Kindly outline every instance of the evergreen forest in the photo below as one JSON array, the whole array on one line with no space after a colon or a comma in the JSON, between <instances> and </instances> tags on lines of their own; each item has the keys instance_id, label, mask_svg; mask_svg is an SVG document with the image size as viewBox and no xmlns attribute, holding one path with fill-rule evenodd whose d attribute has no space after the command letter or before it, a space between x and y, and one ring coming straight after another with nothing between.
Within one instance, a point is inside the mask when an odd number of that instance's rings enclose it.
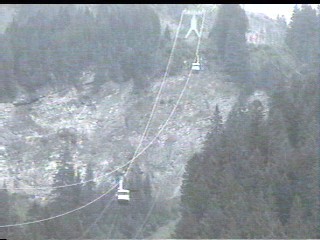
<instances>
[{"instance_id":1,"label":"evergreen forest","mask_svg":"<svg viewBox=\"0 0 320 240\"><path fill-rule=\"evenodd\" d=\"M1 182L0 197L0 238L20 240L67 239L124 239L147 238L170 220L180 216L168 239L248 239L252 238L313 239L320 238L319 144L320 24L320 4L316 9L307 4L296 5L288 25L282 18L274 20L286 30L283 44L274 45L248 43L246 35L249 30L249 18L240 4L218 4L214 18L200 52L207 63L206 68L198 76L208 77L208 85L218 71L225 84L232 84L238 89L239 94L227 117L223 117L221 105L216 104L209 120L210 126L200 151L195 151L185 164L178 206L171 210L163 203L155 205L156 193L151 173L144 173L140 164L133 164L128 176L126 185L132 193L129 205L119 205L115 199L116 188L106 192L114 186L114 174L108 182L100 183L91 180L97 176L94 164L89 162L81 173L75 166L74 150L78 135L66 128L59 132L60 142L55 145L58 152L57 170L53 178L52 190L45 205L30 199L27 194L11 191L6 181ZM31 5L19 4L16 13L4 32L0 34L0 104L13 103L17 106L35 103L48 92L82 87L79 79L83 71L95 71L92 95L101 94L101 89L112 81L123 85L132 81L134 96L145 97L155 78L163 77L176 33L170 22L162 19L165 14L177 23L184 8L190 4L98 4L95 11L75 4ZM183 59L195 57L191 53L187 40L182 39L169 72L170 77L179 77L185 73ZM261 100L249 97L257 90L265 92L268 97L268 104ZM1 227L6 225L34 221L34 223L18 226ZM69 213L60 217L50 219L64 213ZM94 204L85 205L98 198ZM71 187L60 188L63 184ZM35 221L50 218L48 221Z\"/></svg>"}]
</instances>

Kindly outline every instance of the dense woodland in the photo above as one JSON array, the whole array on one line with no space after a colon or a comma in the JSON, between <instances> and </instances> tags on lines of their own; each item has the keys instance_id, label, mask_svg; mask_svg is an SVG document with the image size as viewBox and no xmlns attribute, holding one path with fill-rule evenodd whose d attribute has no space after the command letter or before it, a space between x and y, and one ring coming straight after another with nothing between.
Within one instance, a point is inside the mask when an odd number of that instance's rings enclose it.
<instances>
[{"instance_id":1,"label":"dense woodland","mask_svg":"<svg viewBox=\"0 0 320 240\"><path fill-rule=\"evenodd\" d=\"M147 5L100 5L95 16L88 8L79 8L73 5L60 5L45 6L23 5L17 15L1 37L1 60L3 64L1 83L1 101L9 100L19 94L18 90L34 97L41 88L49 87L57 90L78 84L76 80L84 70L94 70L96 74L96 82L101 84L108 80L119 81L127 81L133 79L138 90L144 87L149 75L156 73L155 57L160 38L160 23L157 14Z\"/></svg>"},{"instance_id":2,"label":"dense woodland","mask_svg":"<svg viewBox=\"0 0 320 240\"><path fill-rule=\"evenodd\" d=\"M266 62L260 79L252 79L259 87L268 91L270 102L268 112L259 100L248 103L245 96L234 107L227 121L223 124L218 105L212 117L212 130L207 136L202 152L195 154L188 162L182 187L181 207L182 217L176 229L174 238L320 238L319 213L319 164L318 160L319 106L320 54L319 56L320 14L309 6L303 4L300 9L296 7L287 31L286 42L288 51L296 61L297 70L288 80L285 73L279 73L276 65ZM212 30L212 37L220 56L222 64L232 77L246 81L247 60L250 55L244 39L247 20L243 11L238 5L222 5L216 23L220 26ZM237 51L228 52L235 41ZM237 58L232 57L238 52Z\"/></svg>"},{"instance_id":3,"label":"dense woodland","mask_svg":"<svg viewBox=\"0 0 320 240\"><path fill-rule=\"evenodd\" d=\"M287 29L285 46L257 46L246 43L245 33L248 29L248 18L243 10L237 3L219 6L216 20L206 43L206 57L226 75L225 80L239 85L241 92L239 100L232 110L227 120L223 122L218 104L212 114L212 125L201 150L188 160L181 189L180 219L172 238L320 238L319 211L319 165L318 160L320 53L320 9L316 10L307 5L296 7ZM97 87L109 80L121 82L132 79L137 90L147 89L149 80L163 71L172 41L171 33L168 28L161 34L159 15L149 5L101 5L95 14L85 8L78 8L73 5L53 5L49 7L44 6L23 6L0 39L1 76L0 102L11 102L21 93L35 97L42 88L61 89L75 85L82 71L90 69L96 72L95 83ZM150 179L139 174L140 170L137 165L129 178L129 189L141 189L134 194L130 207L121 207L113 200L114 191L96 203L78 212L48 221L15 228L0 228L0 237L11 239L20 239L129 238L146 237L173 214L161 209L155 209L143 232L139 231L152 202ZM83 185L66 188L57 188L52 191L52 198L48 205L26 204L27 195L9 194L7 190L0 190L0 225L49 217L74 209L89 202L101 194L95 183L91 182ZM72 163L73 134L67 131L61 134L61 157L53 187L81 181ZM259 100L248 101L248 96L256 89L265 90L270 98L268 108ZM92 224L107 204L112 204L111 210L101 218L97 224ZM92 165L88 164L85 179L93 179ZM170 14L177 19L182 7L178 7ZM189 55L180 48L179 54ZM179 74L179 66L174 74ZM25 206L26 211L17 206ZM111 185L103 187L109 189Z\"/></svg>"}]
</instances>

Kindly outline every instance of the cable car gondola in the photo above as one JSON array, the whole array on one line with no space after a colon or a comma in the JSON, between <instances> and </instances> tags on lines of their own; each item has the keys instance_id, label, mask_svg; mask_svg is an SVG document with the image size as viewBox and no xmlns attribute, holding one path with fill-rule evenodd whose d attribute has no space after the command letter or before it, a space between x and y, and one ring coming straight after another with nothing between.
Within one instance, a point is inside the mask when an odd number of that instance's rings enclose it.
<instances>
[{"instance_id":1,"label":"cable car gondola","mask_svg":"<svg viewBox=\"0 0 320 240\"><path fill-rule=\"evenodd\" d=\"M118 203L122 204L126 204L129 203L130 199L130 191L128 190L122 189L118 189L117 193L117 197Z\"/></svg>"},{"instance_id":2,"label":"cable car gondola","mask_svg":"<svg viewBox=\"0 0 320 240\"><path fill-rule=\"evenodd\" d=\"M120 177L119 181L119 185L116 196L119 204L128 204L130 200L130 190L127 190L123 188L123 177Z\"/></svg>"},{"instance_id":3,"label":"cable car gondola","mask_svg":"<svg viewBox=\"0 0 320 240\"><path fill-rule=\"evenodd\" d=\"M199 72L201 69L200 61L199 60L199 56L197 55L195 62L192 63L192 70L196 72Z\"/></svg>"}]
</instances>

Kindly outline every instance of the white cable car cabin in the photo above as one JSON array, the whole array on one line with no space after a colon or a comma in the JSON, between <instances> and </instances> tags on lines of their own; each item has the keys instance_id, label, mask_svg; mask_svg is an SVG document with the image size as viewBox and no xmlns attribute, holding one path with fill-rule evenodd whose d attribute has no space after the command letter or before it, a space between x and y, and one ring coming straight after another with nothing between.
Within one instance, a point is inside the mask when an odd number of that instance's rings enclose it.
<instances>
[{"instance_id":1,"label":"white cable car cabin","mask_svg":"<svg viewBox=\"0 0 320 240\"><path fill-rule=\"evenodd\" d=\"M130 199L130 191L128 190L122 189L118 189L117 194L117 199L119 203L129 203Z\"/></svg>"},{"instance_id":2,"label":"white cable car cabin","mask_svg":"<svg viewBox=\"0 0 320 240\"><path fill-rule=\"evenodd\" d=\"M192 63L192 70L196 71L197 72L201 70L201 66L199 61L199 57L197 55L196 60L196 61Z\"/></svg>"},{"instance_id":3,"label":"white cable car cabin","mask_svg":"<svg viewBox=\"0 0 320 240\"><path fill-rule=\"evenodd\" d=\"M117 197L118 203L123 204L121 203L127 204L125 203L129 203L130 199L130 191L125 189L123 189L123 178L121 177L119 181L119 185L118 190L116 195Z\"/></svg>"},{"instance_id":4,"label":"white cable car cabin","mask_svg":"<svg viewBox=\"0 0 320 240\"><path fill-rule=\"evenodd\" d=\"M200 63L194 62L196 63L192 63L192 70L196 71L200 71L201 70Z\"/></svg>"}]
</instances>

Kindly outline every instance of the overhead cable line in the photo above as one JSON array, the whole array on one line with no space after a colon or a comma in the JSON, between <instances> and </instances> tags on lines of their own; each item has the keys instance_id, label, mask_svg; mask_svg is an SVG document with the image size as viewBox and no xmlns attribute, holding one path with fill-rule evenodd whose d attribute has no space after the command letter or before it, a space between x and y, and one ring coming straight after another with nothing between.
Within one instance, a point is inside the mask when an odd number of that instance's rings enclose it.
<instances>
[{"instance_id":1,"label":"overhead cable line","mask_svg":"<svg viewBox=\"0 0 320 240\"><path fill-rule=\"evenodd\" d=\"M136 239L138 238L140 234L143 230L154 208L156 201L158 198L160 194L160 190L158 190L158 192L146 216L144 221L139 229L136 233L134 237L134 239ZM196 56L198 56L199 50L200 48L201 38L203 31L204 24L205 18L205 11L203 15L202 22L200 32L200 37L199 35L198 42L196 52ZM192 69L191 69L188 76L188 80L189 80L192 74Z\"/></svg>"}]
</instances>

